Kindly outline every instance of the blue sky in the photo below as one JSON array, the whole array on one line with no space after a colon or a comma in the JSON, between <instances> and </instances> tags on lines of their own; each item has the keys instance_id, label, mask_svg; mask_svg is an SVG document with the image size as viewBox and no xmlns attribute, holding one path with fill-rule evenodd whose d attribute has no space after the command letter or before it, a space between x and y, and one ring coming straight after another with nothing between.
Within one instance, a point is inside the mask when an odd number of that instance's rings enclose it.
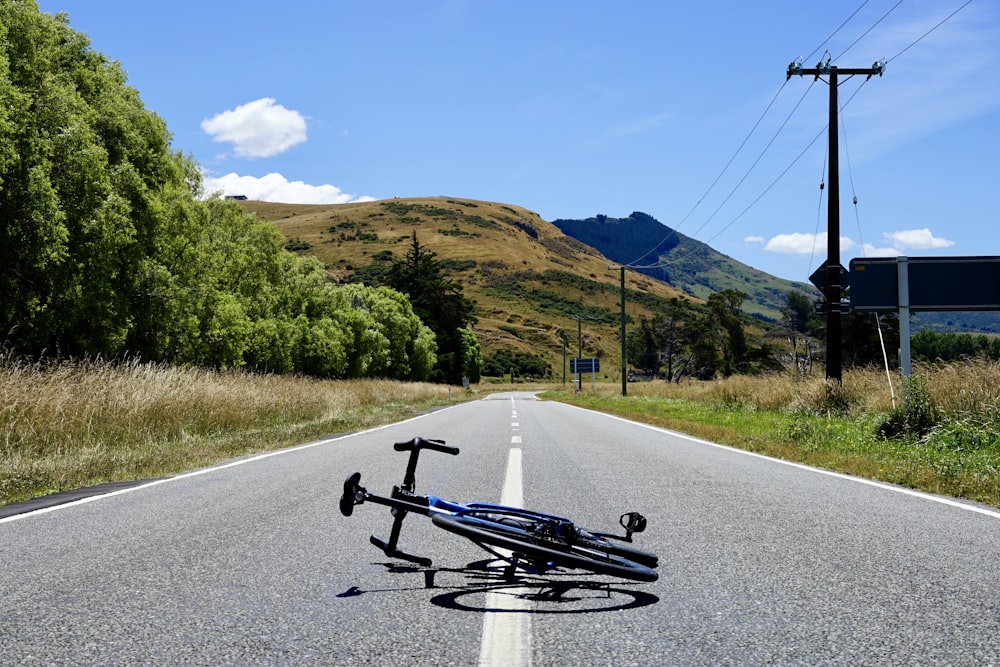
<instances>
[{"instance_id":1,"label":"blue sky","mask_svg":"<svg viewBox=\"0 0 1000 667\"><path fill-rule=\"evenodd\" d=\"M1000 153L1000 2L982 0L851 0L817 5L771 1L478 1L184 0L38 0L42 12L68 12L71 27L89 36L94 49L121 63L147 107L166 119L176 149L192 156L203 168L208 188L258 199L312 203L443 195L496 201L526 207L548 220L643 212L751 266L785 278L803 281L826 257L826 133L829 87L811 77L785 77L789 62L801 56L809 68L828 55L838 67L866 67L888 58L883 78L841 80L841 262L863 255L1000 255L997 157Z\"/></svg>"}]
</instances>

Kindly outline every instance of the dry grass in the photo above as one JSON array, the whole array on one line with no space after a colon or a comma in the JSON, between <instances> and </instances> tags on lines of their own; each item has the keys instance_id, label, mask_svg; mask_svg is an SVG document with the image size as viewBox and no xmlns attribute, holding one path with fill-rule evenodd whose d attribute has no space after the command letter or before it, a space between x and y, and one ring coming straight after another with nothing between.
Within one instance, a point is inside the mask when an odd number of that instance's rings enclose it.
<instances>
[{"instance_id":1,"label":"dry grass","mask_svg":"<svg viewBox=\"0 0 1000 667\"><path fill-rule=\"evenodd\" d=\"M735 376L711 382L686 381L679 385L660 382L628 384L628 395L711 402L725 406L750 408L765 411L809 412L818 414L836 412L852 415L890 411L901 403L902 382L897 372L891 375L892 384L883 369L846 370L840 387L830 383L820 373L804 377L787 373L778 373L759 376ZM977 412L1000 416L1000 364L984 360L969 360L948 364L928 366L915 365L914 375L925 378L933 406L944 413ZM620 392L620 385L606 385L596 387L599 394L612 395Z\"/></svg>"},{"instance_id":2,"label":"dry grass","mask_svg":"<svg viewBox=\"0 0 1000 667\"><path fill-rule=\"evenodd\" d=\"M6 358L0 360L0 504L58 490L111 481L159 476L214 463L241 454L295 444L324 433L353 430L407 416L427 407L465 399L463 392L456 391L453 399L448 386L375 380L336 382L297 377L224 372L130 362L116 364L98 361L37 365Z\"/></svg>"},{"instance_id":3,"label":"dry grass","mask_svg":"<svg viewBox=\"0 0 1000 667\"><path fill-rule=\"evenodd\" d=\"M874 427L894 408L885 372L877 370L846 371L840 388L820 376L800 377L782 374L670 385L660 382L628 384L628 398L621 398L619 383L597 384L593 395L588 382L579 396L566 395L564 385L482 385L468 392L439 385L373 380L342 382L130 363L85 362L36 365L0 356L0 505L55 491L112 481L155 477L209 465L240 455L298 444L325 434L351 431L401 419L426 409L495 391L546 390L550 396L772 455L1000 506L1000 364L980 360L915 368L915 375L923 379L938 422L933 430L920 438L898 441L877 438ZM900 404L901 382L893 375L895 401Z\"/></svg>"}]
</instances>

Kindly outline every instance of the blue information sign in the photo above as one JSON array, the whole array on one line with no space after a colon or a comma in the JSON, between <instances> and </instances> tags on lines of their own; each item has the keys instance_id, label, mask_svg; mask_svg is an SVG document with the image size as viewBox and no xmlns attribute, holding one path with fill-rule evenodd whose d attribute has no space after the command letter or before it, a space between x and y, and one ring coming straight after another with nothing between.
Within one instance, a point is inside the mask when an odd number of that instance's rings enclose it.
<instances>
[{"instance_id":1,"label":"blue information sign","mask_svg":"<svg viewBox=\"0 0 1000 667\"><path fill-rule=\"evenodd\" d=\"M570 358L570 369L571 373L596 373L600 371L599 364L599 359L595 358Z\"/></svg>"}]
</instances>

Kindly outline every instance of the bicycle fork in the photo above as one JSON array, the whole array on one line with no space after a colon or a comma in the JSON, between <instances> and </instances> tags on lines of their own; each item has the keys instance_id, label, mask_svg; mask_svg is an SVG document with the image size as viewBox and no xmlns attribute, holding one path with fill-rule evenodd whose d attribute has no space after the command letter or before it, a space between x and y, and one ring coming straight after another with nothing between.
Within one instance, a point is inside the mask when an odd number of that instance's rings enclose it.
<instances>
[{"instance_id":1,"label":"bicycle fork","mask_svg":"<svg viewBox=\"0 0 1000 667\"><path fill-rule=\"evenodd\" d=\"M355 473L345 481L344 492L340 502L340 508L344 516L351 516L354 506L367 502L371 502L389 507L393 517L393 521L388 541L383 540L374 535L370 536L370 542L385 553L389 557L401 559L418 564L428 568L432 563L431 559L406 553L397 548L403 519L410 511L429 516L428 502L425 497L415 496L403 489L394 486L391 496L388 498L369 493L365 488L360 486L360 473Z\"/></svg>"}]
</instances>

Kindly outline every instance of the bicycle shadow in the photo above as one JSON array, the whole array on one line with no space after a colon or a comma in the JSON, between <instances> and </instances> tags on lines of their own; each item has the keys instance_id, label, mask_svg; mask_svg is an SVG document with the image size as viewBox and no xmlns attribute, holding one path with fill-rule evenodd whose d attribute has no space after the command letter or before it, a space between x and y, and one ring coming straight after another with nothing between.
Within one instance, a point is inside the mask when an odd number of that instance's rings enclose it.
<instances>
[{"instance_id":1,"label":"bicycle shadow","mask_svg":"<svg viewBox=\"0 0 1000 667\"><path fill-rule=\"evenodd\" d=\"M463 568L428 568L392 562L377 563L384 566L390 574L423 574L423 585L364 590L354 585L335 597L346 598L376 593L392 593L423 590L443 590L428 600L435 606L460 611L483 613L574 614L630 610L659 603L659 596L632 588L625 582L613 582L595 575L591 578L575 574L547 572L544 576L519 572L511 579L505 575L506 562L496 559L487 559L470 563ZM456 575L464 577L464 582L440 584L438 580L443 575ZM511 597L517 604L497 605L497 595Z\"/></svg>"}]
</instances>

